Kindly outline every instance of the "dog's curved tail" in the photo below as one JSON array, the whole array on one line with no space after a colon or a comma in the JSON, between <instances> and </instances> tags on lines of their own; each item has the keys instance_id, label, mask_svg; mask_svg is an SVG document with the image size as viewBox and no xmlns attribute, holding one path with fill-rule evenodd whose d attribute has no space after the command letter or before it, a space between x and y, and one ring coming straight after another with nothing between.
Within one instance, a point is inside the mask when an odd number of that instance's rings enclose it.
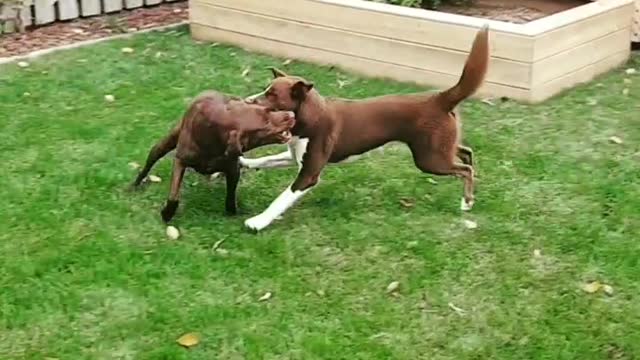
<instances>
[{"instance_id":1,"label":"dog's curved tail","mask_svg":"<svg viewBox=\"0 0 640 360\"><path fill-rule=\"evenodd\" d=\"M477 34L473 43L470 53L466 62L461 76L457 84L451 88L438 94L437 99L442 109L448 112L453 110L458 104L476 92L483 82L487 71L490 57L489 52L489 28L486 24Z\"/></svg>"}]
</instances>

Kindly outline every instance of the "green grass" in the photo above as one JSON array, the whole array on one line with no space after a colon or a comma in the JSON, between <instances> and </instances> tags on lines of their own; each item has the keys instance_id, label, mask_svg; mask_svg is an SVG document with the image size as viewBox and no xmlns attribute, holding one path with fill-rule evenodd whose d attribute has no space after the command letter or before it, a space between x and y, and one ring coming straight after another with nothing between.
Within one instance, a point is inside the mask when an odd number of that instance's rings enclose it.
<instances>
[{"instance_id":1,"label":"green grass","mask_svg":"<svg viewBox=\"0 0 640 360\"><path fill-rule=\"evenodd\" d=\"M283 61L229 47L194 43L183 29L163 34L148 34L48 56L21 70L14 63L0 67L0 150L2 157L0 224L0 359L401 359L630 359L640 357L640 125L640 77L618 70L541 106L528 106L507 102L492 106L472 100L463 105L465 142L475 149L478 166L477 205L470 214L460 214L461 180L438 177L435 185L414 167L408 149L394 145L354 163L326 168L321 185L265 232L254 235L242 229L243 220L262 211L293 179L295 168L244 173L240 186L241 216L223 217L224 183L206 183L194 173L188 173L176 222L184 234L178 241L167 240L158 213L167 195L171 159L166 157L153 172L164 179L136 194L126 191L135 174L128 162L143 162L150 146L182 115L186 100L208 87L242 96L261 90L271 75L265 68ZM353 97L416 91L415 86L353 76L336 70L293 62L287 70L313 80L323 95ZM615 295L585 294L580 286L591 279L613 285ZM174 341L187 331L200 334L202 343L188 351ZM391 281L401 282L398 297L384 294ZM212 253L211 246L222 238L227 255ZM467 230L462 219L476 220L478 229ZM279 146L257 150L252 155L281 151ZM269 302L256 301L266 290L274 293ZM619 146L607 141L614 134L625 141ZM399 204L404 197L416 204L410 209ZM104 102L104 94L115 94L116 102ZM133 55L120 53L124 46L135 48ZM461 315L451 309L449 303L467 311ZM628 66L640 67L640 58L635 57ZM240 74L250 66L247 80Z\"/></svg>"}]
</instances>

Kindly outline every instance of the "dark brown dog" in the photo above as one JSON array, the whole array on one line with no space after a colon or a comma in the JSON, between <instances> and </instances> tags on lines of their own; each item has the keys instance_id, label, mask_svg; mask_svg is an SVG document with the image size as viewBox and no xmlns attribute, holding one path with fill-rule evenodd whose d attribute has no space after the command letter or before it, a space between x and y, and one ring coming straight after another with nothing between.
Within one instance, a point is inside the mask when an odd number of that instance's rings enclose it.
<instances>
[{"instance_id":1,"label":"dark brown dog","mask_svg":"<svg viewBox=\"0 0 640 360\"><path fill-rule=\"evenodd\" d=\"M276 109L294 111L297 121L292 131L294 138L289 152L259 159L240 159L243 166L254 168L280 166L295 159L301 167L296 179L263 213L245 221L245 226L257 231L267 227L273 220L281 215L318 182L321 171L329 163L341 162L351 156L361 154L391 141L401 141L409 146L416 166L423 172L441 175L452 175L464 178L464 195L461 206L462 210L470 210L474 201L474 175L472 149L459 145L459 121L455 112L456 106L465 99L475 93L484 81L489 61L488 27L484 27L477 34L459 82L448 90L436 93L423 93L407 95L391 95L359 100L328 99L321 96L314 88L314 84L300 77L290 76L272 68L275 78L264 92L246 99L255 103ZM456 155L464 163L455 163Z\"/></svg>"},{"instance_id":2,"label":"dark brown dog","mask_svg":"<svg viewBox=\"0 0 640 360\"><path fill-rule=\"evenodd\" d=\"M155 163L173 149L177 149L173 166L170 193L165 206L161 212L163 220L168 223L175 214L179 203L179 191L185 170L189 167L201 174L209 175L215 172L225 173L227 190L225 207L228 214L237 213L236 190L240 175L238 159L243 152L264 145L289 142L291 135L290 131L295 123L294 113L290 111L273 111L269 108L254 104L248 104L242 99L211 91L201 94L192 102L182 119L171 131L168 135L153 146L148 155L145 165L136 178L133 185L137 187L142 183Z\"/></svg>"}]
</instances>

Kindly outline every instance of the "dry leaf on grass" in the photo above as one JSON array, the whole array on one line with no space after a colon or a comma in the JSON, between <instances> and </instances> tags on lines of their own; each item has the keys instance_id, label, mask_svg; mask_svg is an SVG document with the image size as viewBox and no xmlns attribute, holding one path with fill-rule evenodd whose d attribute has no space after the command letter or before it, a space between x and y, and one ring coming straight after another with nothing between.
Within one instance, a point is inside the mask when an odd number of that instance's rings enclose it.
<instances>
[{"instance_id":1,"label":"dry leaf on grass","mask_svg":"<svg viewBox=\"0 0 640 360\"><path fill-rule=\"evenodd\" d=\"M419 246L419 242L417 241L409 241L408 243L407 241L406 247L410 249L415 248Z\"/></svg>"},{"instance_id":2,"label":"dry leaf on grass","mask_svg":"<svg viewBox=\"0 0 640 360\"><path fill-rule=\"evenodd\" d=\"M427 177L427 182L429 182L431 184L436 185L439 183L434 179L429 177L428 179Z\"/></svg>"},{"instance_id":3,"label":"dry leaf on grass","mask_svg":"<svg viewBox=\"0 0 640 360\"><path fill-rule=\"evenodd\" d=\"M594 106L598 104L598 101L595 99L589 99L587 102L588 105L593 106Z\"/></svg>"},{"instance_id":4,"label":"dry leaf on grass","mask_svg":"<svg viewBox=\"0 0 640 360\"><path fill-rule=\"evenodd\" d=\"M535 249L533 252L533 256L537 258L541 257L541 250L539 249Z\"/></svg>"},{"instance_id":5,"label":"dry leaf on grass","mask_svg":"<svg viewBox=\"0 0 640 360\"><path fill-rule=\"evenodd\" d=\"M623 140L619 137L615 136L612 136L608 139L613 143L618 144L622 144L623 142Z\"/></svg>"},{"instance_id":6,"label":"dry leaf on grass","mask_svg":"<svg viewBox=\"0 0 640 360\"><path fill-rule=\"evenodd\" d=\"M179 338L177 339L177 343L182 346L188 348L192 347L196 345L200 342L199 336L193 333L186 333Z\"/></svg>"},{"instance_id":7,"label":"dry leaf on grass","mask_svg":"<svg viewBox=\"0 0 640 360\"><path fill-rule=\"evenodd\" d=\"M625 88L622 92L623 95L627 96L629 93L629 89L627 88Z\"/></svg>"},{"instance_id":8,"label":"dry leaf on grass","mask_svg":"<svg viewBox=\"0 0 640 360\"><path fill-rule=\"evenodd\" d=\"M31 93L27 92L24 92L23 95L24 97L28 97L31 96Z\"/></svg>"},{"instance_id":9,"label":"dry leaf on grass","mask_svg":"<svg viewBox=\"0 0 640 360\"><path fill-rule=\"evenodd\" d=\"M604 285L603 284L602 289L607 295L612 296L614 294L614 290L612 286L608 285Z\"/></svg>"},{"instance_id":10,"label":"dry leaf on grass","mask_svg":"<svg viewBox=\"0 0 640 360\"><path fill-rule=\"evenodd\" d=\"M104 100L108 102L111 102L115 101L115 97L112 95L109 94L104 96Z\"/></svg>"},{"instance_id":11,"label":"dry leaf on grass","mask_svg":"<svg viewBox=\"0 0 640 360\"><path fill-rule=\"evenodd\" d=\"M637 72L636 69L632 68L629 68L625 70L626 74L631 75L636 73Z\"/></svg>"},{"instance_id":12,"label":"dry leaf on grass","mask_svg":"<svg viewBox=\"0 0 640 360\"><path fill-rule=\"evenodd\" d=\"M250 73L251 69L252 68L248 67L242 72L241 76L244 77L248 77L246 76Z\"/></svg>"},{"instance_id":13,"label":"dry leaf on grass","mask_svg":"<svg viewBox=\"0 0 640 360\"><path fill-rule=\"evenodd\" d=\"M399 201L402 206L406 208L410 208L414 207L415 204L413 200L411 199L405 198L401 198Z\"/></svg>"},{"instance_id":14,"label":"dry leaf on grass","mask_svg":"<svg viewBox=\"0 0 640 360\"><path fill-rule=\"evenodd\" d=\"M492 100L494 99L488 98L484 98L486 99L482 99L482 103L484 103L491 106L495 106L495 104Z\"/></svg>"},{"instance_id":15,"label":"dry leaf on grass","mask_svg":"<svg viewBox=\"0 0 640 360\"><path fill-rule=\"evenodd\" d=\"M337 82L339 88L343 88L345 86L349 84L349 82L345 80L342 80L338 79Z\"/></svg>"},{"instance_id":16,"label":"dry leaf on grass","mask_svg":"<svg viewBox=\"0 0 640 360\"><path fill-rule=\"evenodd\" d=\"M226 238L224 238L214 243L214 245L212 247L212 251L214 251L218 250L221 246L226 240Z\"/></svg>"},{"instance_id":17,"label":"dry leaf on grass","mask_svg":"<svg viewBox=\"0 0 640 360\"><path fill-rule=\"evenodd\" d=\"M448 304L449 308L456 312L458 315L462 316L466 314L466 312L464 309L460 308L453 304L454 303L449 302Z\"/></svg>"},{"instance_id":18,"label":"dry leaf on grass","mask_svg":"<svg viewBox=\"0 0 640 360\"><path fill-rule=\"evenodd\" d=\"M167 226L166 230L166 234L170 239L175 240L179 238L180 237L180 233L178 229L176 227L172 226Z\"/></svg>"},{"instance_id":19,"label":"dry leaf on grass","mask_svg":"<svg viewBox=\"0 0 640 360\"><path fill-rule=\"evenodd\" d=\"M122 53L133 53L134 51L134 49L129 47L125 47L121 49Z\"/></svg>"},{"instance_id":20,"label":"dry leaf on grass","mask_svg":"<svg viewBox=\"0 0 640 360\"><path fill-rule=\"evenodd\" d=\"M463 222L465 227L468 229L475 229L479 226L478 225L475 221L465 219Z\"/></svg>"},{"instance_id":21,"label":"dry leaf on grass","mask_svg":"<svg viewBox=\"0 0 640 360\"><path fill-rule=\"evenodd\" d=\"M27 62L25 61L21 61L16 64L20 67L23 68L29 67L30 64Z\"/></svg>"},{"instance_id":22,"label":"dry leaf on grass","mask_svg":"<svg viewBox=\"0 0 640 360\"><path fill-rule=\"evenodd\" d=\"M593 281L595 282L590 282L585 284L582 286L582 290L590 294L598 292L602 287L602 284L597 281Z\"/></svg>"},{"instance_id":23,"label":"dry leaf on grass","mask_svg":"<svg viewBox=\"0 0 640 360\"><path fill-rule=\"evenodd\" d=\"M396 292L399 288L400 284L398 281L393 281L387 286L386 291L388 293L392 293Z\"/></svg>"},{"instance_id":24,"label":"dry leaf on grass","mask_svg":"<svg viewBox=\"0 0 640 360\"><path fill-rule=\"evenodd\" d=\"M268 300L272 297L272 293L271 292L267 292L259 298L258 301L263 302Z\"/></svg>"},{"instance_id":25,"label":"dry leaf on grass","mask_svg":"<svg viewBox=\"0 0 640 360\"><path fill-rule=\"evenodd\" d=\"M129 162L128 164L130 168L135 169L139 169L141 167L139 163L135 162Z\"/></svg>"},{"instance_id":26,"label":"dry leaf on grass","mask_svg":"<svg viewBox=\"0 0 640 360\"><path fill-rule=\"evenodd\" d=\"M290 64L292 61L291 59L285 59L287 60L283 61L282 65L286 66Z\"/></svg>"},{"instance_id":27,"label":"dry leaf on grass","mask_svg":"<svg viewBox=\"0 0 640 360\"><path fill-rule=\"evenodd\" d=\"M148 177L149 181L156 183L158 183L162 181L161 178L155 175L149 175Z\"/></svg>"}]
</instances>

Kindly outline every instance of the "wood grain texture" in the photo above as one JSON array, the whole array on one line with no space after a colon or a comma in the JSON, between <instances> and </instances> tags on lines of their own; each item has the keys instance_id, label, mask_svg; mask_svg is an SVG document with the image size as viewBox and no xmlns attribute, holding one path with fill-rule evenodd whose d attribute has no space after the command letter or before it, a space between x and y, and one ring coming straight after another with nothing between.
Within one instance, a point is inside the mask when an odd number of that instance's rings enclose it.
<instances>
[{"instance_id":1,"label":"wood grain texture","mask_svg":"<svg viewBox=\"0 0 640 360\"><path fill-rule=\"evenodd\" d=\"M466 17L461 18L476 21L477 25L447 23L445 18L452 17L457 18L462 16L416 9L406 9L411 13L435 13L437 21L417 17L403 16L398 14L364 10L354 7L314 0L278 1L250 0L198 0L199 3L276 18L342 30L353 33L363 34L460 51L467 51L469 47L468 39L472 39L477 31L487 21ZM530 61L533 53L533 42L526 36L502 31L498 28L491 26L491 35L492 57L522 61Z\"/></svg>"},{"instance_id":2,"label":"wood grain texture","mask_svg":"<svg viewBox=\"0 0 640 360\"><path fill-rule=\"evenodd\" d=\"M268 54L285 58L294 58L325 65L333 65L366 76L391 79L439 88L447 88L454 85L458 81L459 75L446 74L363 58L346 55L294 44L284 43L259 37L214 28L191 22L191 35L198 40L232 44ZM519 88L486 82L474 97L479 97L491 95L506 96L516 99L527 101L529 94L528 89Z\"/></svg>"},{"instance_id":3,"label":"wood grain texture","mask_svg":"<svg viewBox=\"0 0 640 360\"><path fill-rule=\"evenodd\" d=\"M532 77L531 81L532 87L562 77L575 71L598 62L620 52L622 50L629 47L630 39L630 28L624 28L620 30L606 35L583 44L569 49L555 55L548 57L536 62L532 66Z\"/></svg>"},{"instance_id":4,"label":"wood grain texture","mask_svg":"<svg viewBox=\"0 0 640 360\"><path fill-rule=\"evenodd\" d=\"M589 82L598 76L626 63L630 55L630 50L628 49L614 54L593 64L577 69L570 73L534 87L531 91L530 98L530 102L535 103L542 102L578 85Z\"/></svg>"},{"instance_id":5,"label":"wood grain texture","mask_svg":"<svg viewBox=\"0 0 640 360\"><path fill-rule=\"evenodd\" d=\"M449 35L451 39L466 40L467 48L463 51L453 50L358 33L299 22L217 7L192 0L191 22L229 31L236 32L290 44L299 44L333 53L368 59L450 75L458 76L467 58L475 33L465 39L453 30ZM527 63L493 58L487 78L491 82L508 86L527 87L530 77L530 68Z\"/></svg>"}]
</instances>

